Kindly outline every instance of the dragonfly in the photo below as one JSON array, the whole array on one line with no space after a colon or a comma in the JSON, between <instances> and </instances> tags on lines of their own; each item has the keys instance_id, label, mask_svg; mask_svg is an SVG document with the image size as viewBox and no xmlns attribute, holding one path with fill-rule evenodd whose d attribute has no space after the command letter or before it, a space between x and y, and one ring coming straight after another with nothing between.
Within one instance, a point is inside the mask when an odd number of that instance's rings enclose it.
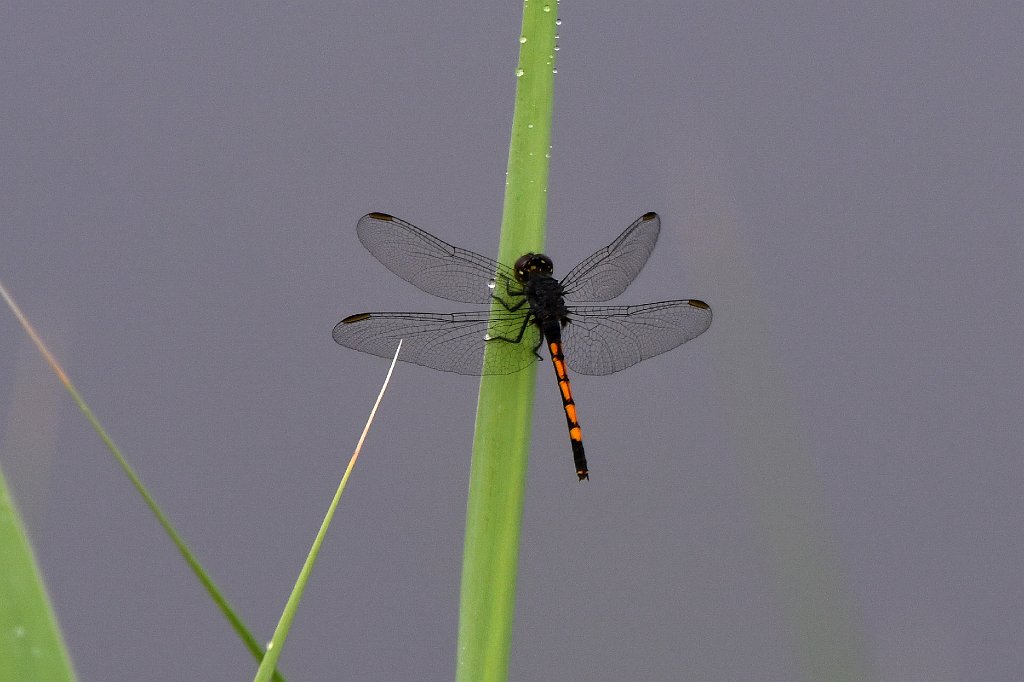
<instances>
[{"instance_id":1,"label":"dragonfly","mask_svg":"<svg viewBox=\"0 0 1024 682\"><path fill-rule=\"evenodd\" d=\"M703 334L712 322L711 306L700 300L673 300L637 305L589 305L618 297L638 275L655 247L660 231L660 217L654 212L645 213L610 243L581 262L560 280L554 278L553 260L541 253L525 253L511 266L450 244L405 221L385 213L371 212L358 220L357 235L364 247L387 269L423 291L451 301L492 305L475 311L446 313L420 312L368 312L346 316L333 329L333 339L342 346L390 359L399 340L404 341L399 359L438 370L468 375L508 374L520 371L543 358L538 351L544 343L552 362L568 426L576 474L581 482L590 476L567 369L583 375L609 375L666 352ZM485 348L499 346L485 358Z\"/></svg>"}]
</instances>

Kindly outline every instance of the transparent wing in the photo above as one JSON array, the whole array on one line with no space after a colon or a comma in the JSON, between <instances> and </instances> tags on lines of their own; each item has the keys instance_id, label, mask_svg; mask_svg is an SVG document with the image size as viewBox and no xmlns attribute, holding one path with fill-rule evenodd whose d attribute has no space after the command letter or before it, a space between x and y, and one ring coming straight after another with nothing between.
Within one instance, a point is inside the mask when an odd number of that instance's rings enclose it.
<instances>
[{"instance_id":1,"label":"transparent wing","mask_svg":"<svg viewBox=\"0 0 1024 682\"><path fill-rule=\"evenodd\" d=\"M491 321L487 310L472 312L448 313L415 313L393 312L363 313L347 317L337 324L333 331L333 338L339 345L390 359L394 355L399 339L403 339L400 360L444 371L468 375L507 374L521 370L538 359L534 352L539 339L539 331L535 325L529 323L519 344L496 339L487 341L489 321L493 322L491 335L514 339L519 336L525 317L523 313L499 314ZM489 343L499 349L492 354L485 373L483 365L484 350Z\"/></svg>"},{"instance_id":2,"label":"transparent wing","mask_svg":"<svg viewBox=\"0 0 1024 682\"><path fill-rule=\"evenodd\" d=\"M358 239L372 255L392 272L425 292L454 301L473 303L490 303L492 290L487 285L495 277L500 283L498 291L509 290L509 284L515 282L512 270L485 256L453 246L394 216L376 212L365 215L357 222Z\"/></svg>"},{"instance_id":3,"label":"transparent wing","mask_svg":"<svg viewBox=\"0 0 1024 682\"><path fill-rule=\"evenodd\" d=\"M576 372L587 375L605 375L620 371L641 361L661 354L697 337L709 328L712 320L712 311L706 303L696 300L676 300L632 306L572 306L569 312L570 323L562 329L564 354L569 367Z\"/></svg>"},{"instance_id":4,"label":"transparent wing","mask_svg":"<svg viewBox=\"0 0 1024 682\"><path fill-rule=\"evenodd\" d=\"M561 280L567 301L607 301L620 295L635 278L645 264L657 241L660 230L660 219L656 213L650 211L637 220L607 247L603 248L581 262Z\"/></svg>"}]
</instances>

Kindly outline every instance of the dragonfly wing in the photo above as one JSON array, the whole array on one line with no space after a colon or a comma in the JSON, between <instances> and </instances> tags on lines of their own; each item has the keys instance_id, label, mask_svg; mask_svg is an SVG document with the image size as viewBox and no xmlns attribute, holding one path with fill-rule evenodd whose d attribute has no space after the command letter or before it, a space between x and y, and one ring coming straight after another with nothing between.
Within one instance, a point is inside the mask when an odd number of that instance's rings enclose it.
<instances>
[{"instance_id":1,"label":"dragonfly wing","mask_svg":"<svg viewBox=\"0 0 1024 682\"><path fill-rule=\"evenodd\" d=\"M708 329L712 320L712 311L705 302L694 300L676 300L632 306L571 306L569 312L570 323L562 330L565 359L570 368L576 372L587 375L608 375L672 349L698 336Z\"/></svg>"},{"instance_id":2,"label":"dragonfly wing","mask_svg":"<svg viewBox=\"0 0 1024 682\"><path fill-rule=\"evenodd\" d=\"M635 278L644 266L657 241L660 231L660 219L656 213L650 212L639 218L609 245L584 260L562 279L566 299L574 301L607 301L620 295Z\"/></svg>"},{"instance_id":3,"label":"dragonfly wing","mask_svg":"<svg viewBox=\"0 0 1024 682\"><path fill-rule=\"evenodd\" d=\"M333 331L333 338L340 345L382 357L392 358L400 338L404 342L398 359L438 370L468 375L507 374L521 370L536 360L533 350L539 335L535 325L529 325L520 343L510 343L499 340L487 341L489 314L485 311L453 313L414 313L392 312L365 313L349 316L337 324ZM524 319L524 314L497 315L492 324L490 334L514 339L519 335ZM485 346L499 343L498 352L492 353L486 372L483 363Z\"/></svg>"},{"instance_id":4,"label":"dragonfly wing","mask_svg":"<svg viewBox=\"0 0 1024 682\"><path fill-rule=\"evenodd\" d=\"M492 290L487 284L495 278L502 283L499 291L507 291L515 276L510 269L485 256L453 246L398 218L384 213L368 213L357 222L358 239L372 255L392 272L425 292L450 300L472 303L490 303Z\"/></svg>"}]
</instances>

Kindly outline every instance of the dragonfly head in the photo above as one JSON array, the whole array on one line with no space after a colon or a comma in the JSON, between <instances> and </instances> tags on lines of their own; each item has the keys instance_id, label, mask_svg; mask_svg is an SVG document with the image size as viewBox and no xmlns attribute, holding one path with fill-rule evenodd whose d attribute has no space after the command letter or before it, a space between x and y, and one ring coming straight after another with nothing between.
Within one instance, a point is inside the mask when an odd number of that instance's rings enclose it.
<instances>
[{"instance_id":1,"label":"dragonfly head","mask_svg":"<svg viewBox=\"0 0 1024 682\"><path fill-rule=\"evenodd\" d=\"M553 272L553 263L551 259L543 254L527 253L519 258L514 264L515 276L517 281L521 283L525 283L532 277L536 275L545 275L550 276Z\"/></svg>"}]
</instances>

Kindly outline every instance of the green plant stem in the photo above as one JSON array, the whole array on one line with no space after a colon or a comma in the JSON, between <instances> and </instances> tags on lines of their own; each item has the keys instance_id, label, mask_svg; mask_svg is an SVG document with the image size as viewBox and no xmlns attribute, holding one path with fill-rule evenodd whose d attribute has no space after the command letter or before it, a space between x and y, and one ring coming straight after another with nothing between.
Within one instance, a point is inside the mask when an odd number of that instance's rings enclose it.
<instances>
[{"instance_id":1,"label":"green plant stem","mask_svg":"<svg viewBox=\"0 0 1024 682\"><path fill-rule=\"evenodd\" d=\"M457 667L457 681L506 680L514 620L516 574L535 378L535 368L509 375L485 376L481 381L471 468L461 590ZM512 128L499 255L501 262L510 263L527 251L540 251L543 245L553 93L557 2L524 1L515 105Z\"/></svg>"}]
</instances>

